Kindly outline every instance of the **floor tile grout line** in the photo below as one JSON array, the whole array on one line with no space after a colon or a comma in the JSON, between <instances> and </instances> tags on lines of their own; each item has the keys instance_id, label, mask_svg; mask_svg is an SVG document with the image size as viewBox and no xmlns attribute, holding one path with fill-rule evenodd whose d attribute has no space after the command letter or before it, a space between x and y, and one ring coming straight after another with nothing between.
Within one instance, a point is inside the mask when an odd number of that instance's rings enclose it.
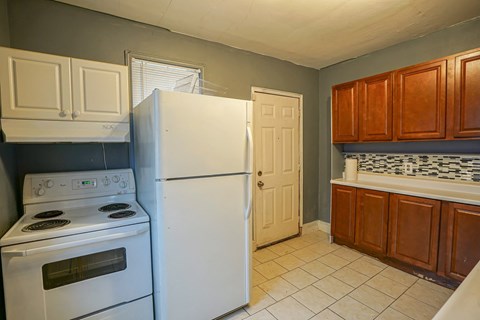
<instances>
[{"instance_id":1,"label":"floor tile grout line","mask_svg":"<svg viewBox=\"0 0 480 320\"><path fill-rule=\"evenodd\" d=\"M320 311L319 312L315 312L315 311L311 309L299 300L293 296L295 294L293 294L290 296L302 305L308 309L312 312L314 313L314 315L313 317L320 313L331 306L332 305L339 301L332 297L333 300L335 300L334 302L330 304L326 307ZM323 293L323 291L317 288L319 290ZM325 293L327 295L330 297L329 295Z\"/></svg>"},{"instance_id":2,"label":"floor tile grout line","mask_svg":"<svg viewBox=\"0 0 480 320\"><path fill-rule=\"evenodd\" d=\"M372 286L366 283L363 284L365 285L377 291L378 291L391 298L395 300L392 303L398 299L403 295L405 294L406 290L399 295L398 297L394 297L390 295L389 294L384 292L381 290L379 290L379 289Z\"/></svg>"},{"instance_id":3,"label":"floor tile grout line","mask_svg":"<svg viewBox=\"0 0 480 320\"><path fill-rule=\"evenodd\" d=\"M328 309L333 313L342 319L346 319L344 318L328 307L327 309Z\"/></svg>"},{"instance_id":4,"label":"floor tile grout line","mask_svg":"<svg viewBox=\"0 0 480 320\"><path fill-rule=\"evenodd\" d=\"M407 290L401 295L406 295L418 301L423 303L436 309L439 310L439 308L438 307L431 304L422 300L418 299L417 297L413 296L412 295L407 293L408 290Z\"/></svg>"},{"instance_id":5,"label":"floor tile grout line","mask_svg":"<svg viewBox=\"0 0 480 320\"><path fill-rule=\"evenodd\" d=\"M352 299L356 301L364 306L378 314L376 317L382 313L375 310L371 307L360 301L349 295L354 291L351 292L343 297L342 298L342 299L346 297L347 296ZM340 298L339 302L341 300ZM383 313L383 310L382 311Z\"/></svg>"}]
</instances>

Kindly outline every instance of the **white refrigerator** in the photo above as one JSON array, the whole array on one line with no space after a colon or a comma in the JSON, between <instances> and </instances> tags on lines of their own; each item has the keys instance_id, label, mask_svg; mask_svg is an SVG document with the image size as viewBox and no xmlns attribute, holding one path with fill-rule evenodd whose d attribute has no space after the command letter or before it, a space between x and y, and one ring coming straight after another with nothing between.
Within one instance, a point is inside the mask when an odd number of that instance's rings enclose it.
<instances>
[{"instance_id":1,"label":"white refrigerator","mask_svg":"<svg viewBox=\"0 0 480 320\"><path fill-rule=\"evenodd\" d=\"M135 170L137 185L137 199L151 217L151 224L155 319L160 320L210 320L249 303L250 285L250 251L251 180L253 144L251 129L252 106L250 101L175 92L161 91L157 89L134 109L134 134Z\"/></svg>"}]
</instances>

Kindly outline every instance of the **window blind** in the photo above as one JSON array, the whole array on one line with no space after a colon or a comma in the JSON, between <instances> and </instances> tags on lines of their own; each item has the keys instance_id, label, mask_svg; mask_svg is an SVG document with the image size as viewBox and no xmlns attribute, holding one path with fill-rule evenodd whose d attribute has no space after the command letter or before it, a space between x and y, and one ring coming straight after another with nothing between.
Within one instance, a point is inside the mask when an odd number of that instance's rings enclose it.
<instances>
[{"instance_id":1,"label":"window blind","mask_svg":"<svg viewBox=\"0 0 480 320\"><path fill-rule=\"evenodd\" d=\"M196 93L200 93L200 86L196 85L201 77L201 69L186 67L136 58L132 58L130 67L131 67L132 102L134 107L153 92L155 88L172 91L186 91Z\"/></svg>"}]
</instances>

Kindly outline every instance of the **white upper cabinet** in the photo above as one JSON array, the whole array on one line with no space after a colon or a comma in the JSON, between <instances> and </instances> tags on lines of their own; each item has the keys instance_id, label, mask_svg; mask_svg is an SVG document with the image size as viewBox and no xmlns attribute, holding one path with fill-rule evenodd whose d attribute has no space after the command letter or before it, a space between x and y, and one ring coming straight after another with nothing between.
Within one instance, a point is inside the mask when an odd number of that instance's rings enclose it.
<instances>
[{"instance_id":1,"label":"white upper cabinet","mask_svg":"<svg viewBox=\"0 0 480 320\"><path fill-rule=\"evenodd\" d=\"M129 123L128 68L124 66L33 52L0 47L0 78L2 119L57 120L68 120L72 121Z\"/></svg>"},{"instance_id":2,"label":"white upper cabinet","mask_svg":"<svg viewBox=\"0 0 480 320\"><path fill-rule=\"evenodd\" d=\"M71 95L70 58L0 47L0 73L2 116L4 118L55 120L71 120Z\"/></svg>"},{"instance_id":3,"label":"white upper cabinet","mask_svg":"<svg viewBox=\"0 0 480 320\"><path fill-rule=\"evenodd\" d=\"M100 121L129 122L128 83L127 67L123 66L92 61L76 59L71 58L73 98L73 111L72 115L75 120L90 121Z\"/></svg>"}]
</instances>

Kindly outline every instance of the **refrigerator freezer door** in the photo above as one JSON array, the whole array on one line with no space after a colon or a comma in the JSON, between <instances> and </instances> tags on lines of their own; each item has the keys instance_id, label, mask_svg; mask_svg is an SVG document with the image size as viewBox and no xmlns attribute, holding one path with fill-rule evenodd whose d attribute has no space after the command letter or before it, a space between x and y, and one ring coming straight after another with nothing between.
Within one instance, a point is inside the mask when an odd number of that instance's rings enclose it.
<instances>
[{"instance_id":1,"label":"refrigerator freezer door","mask_svg":"<svg viewBox=\"0 0 480 320\"><path fill-rule=\"evenodd\" d=\"M158 137L156 149L158 153L158 165L157 179L164 179L203 176L246 172L250 169L249 162L247 130L247 116L249 101L176 92L154 90L154 94L158 94L158 113Z\"/></svg>"},{"instance_id":2,"label":"refrigerator freezer door","mask_svg":"<svg viewBox=\"0 0 480 320\"><path fill-rule=\"evenodd\" d=\"M247 191L248 175L227 176L158 182L157 189L159 202L158 215L152 215L152 226L155 311L158 319L186 319L209 320L247 304L249 300L249 264L250 258L248 213L246 212L248 197Z\"/></svg>"}]
</instances>

